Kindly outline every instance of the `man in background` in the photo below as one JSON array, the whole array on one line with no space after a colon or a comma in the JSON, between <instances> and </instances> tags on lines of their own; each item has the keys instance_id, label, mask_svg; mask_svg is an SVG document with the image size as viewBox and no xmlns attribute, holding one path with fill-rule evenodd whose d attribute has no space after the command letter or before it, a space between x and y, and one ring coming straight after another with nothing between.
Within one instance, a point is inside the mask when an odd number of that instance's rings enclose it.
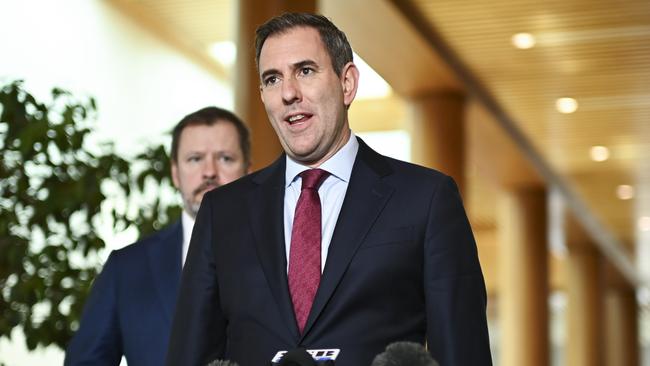
<instances>
[{"instance_id":1,"label":"man in background","mask_svg":"<svg viewBox=\"0 0 650 366\"><path fill-rule=\"evenodd\" d=\"M158 366L163 365L176 301L181 272L187 254L194 221L203 196L207 191L236 180L248 172L250 165L250 146L249 131L240 119L231 112L215 107L207 107L186 116L175 127L172 134L171 159L171 172L174 185L180 192L183 203L182 218L172 225L138 242L111 253L101 273L95 281L85 306L79 328L70 343L66 352L65 365L119 365L122 357L126 358L129 365L144 366Z\"/></svg>"}]
</instances>

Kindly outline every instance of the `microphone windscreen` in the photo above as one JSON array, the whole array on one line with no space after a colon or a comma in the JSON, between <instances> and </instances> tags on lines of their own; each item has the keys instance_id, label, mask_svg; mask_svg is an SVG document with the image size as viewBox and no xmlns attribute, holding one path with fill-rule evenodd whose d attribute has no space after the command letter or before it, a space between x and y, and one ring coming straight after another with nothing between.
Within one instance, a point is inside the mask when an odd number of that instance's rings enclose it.
<instances>
[{"instance_id":1,"label":"microphone windscreen","mask_svg":"<svg viewBox=\"0 0 650 366\"><path fill-rule=\"evenodd\" d=\"M372 366L439 366L438 364L421 344L413 342L395 342L387 346L385 352L382 353L376 356L371 365Z\"/></svg>"}]
</instances>

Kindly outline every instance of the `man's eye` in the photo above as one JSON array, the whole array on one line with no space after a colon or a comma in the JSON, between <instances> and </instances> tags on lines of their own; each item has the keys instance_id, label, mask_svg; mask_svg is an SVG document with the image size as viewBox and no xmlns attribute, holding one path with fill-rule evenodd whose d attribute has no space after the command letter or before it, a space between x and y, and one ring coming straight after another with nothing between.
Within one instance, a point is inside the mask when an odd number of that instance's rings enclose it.
<instances>
[{"instance_id":1,"label":"man's eye","mask_svg":"<svg viewBox=\"0 0 650 366\"><path fill-rule=\"evenodd\" d=\"M191 156L186 160L189 162L196 162L200 161L200 157L198 156Z\"/></svg>"},{"instance_id":2,"label":"man's eye","mask_svg":"<svg viewBox=\"0 0 650 366\"><path fill-rule=\"evenodd\" d=\"M309 67L305 67L300 69L300 75L309 75L313 73L314 71L315 70Z\"/></svg>"},{"instance_id":3,"label":"man's eye","mask_svg":"<svg viewBox=\"0 0 650 366\"><path fill-rule=\"evenodd\" d=\"M234 161L234 158L230 156L221 156L220 159L224 162L230 162Z\"/></svg>"},{"instance_id":4,"label":"man's eye","mask_svg":"<svg viewBox=\"0 0 650 366\"><path fill-rule=\"evenodd\" d=\"M276 84L279 80L280 79L276 76L270 76L263 80L264 87L265 86L270 86Z\"/></svg>"}]
</instances>

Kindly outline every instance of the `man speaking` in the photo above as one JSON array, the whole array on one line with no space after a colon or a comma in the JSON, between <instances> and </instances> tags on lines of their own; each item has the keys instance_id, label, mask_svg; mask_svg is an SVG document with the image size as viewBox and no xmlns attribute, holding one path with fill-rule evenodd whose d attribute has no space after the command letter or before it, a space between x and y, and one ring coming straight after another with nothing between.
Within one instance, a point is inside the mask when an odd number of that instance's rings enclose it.
<instances>
[{"instance_id":1,"label":"man speaking","mask_svg":"<svg viewBox=\"0 0 650 366\"><path fill-rule=\"evenodd\" d=\"M485 310L486 292L473 237L455 182L440 172L385 157L375 152L350 132L347 110L356 96L359 75L347 37L325 17L308 14L286 14L269 20L256 31L256 50L261 99L285 152L273 165L207 194L198 213L180 292L166 365L203 365L214 358L225 358L246 366L267 365L276 352L300 347L308 349L340 349L336 366L367 366L388 344L397 341L426 342L432 356L443 365L491 365Z\"/></svg>"}]
</instances>

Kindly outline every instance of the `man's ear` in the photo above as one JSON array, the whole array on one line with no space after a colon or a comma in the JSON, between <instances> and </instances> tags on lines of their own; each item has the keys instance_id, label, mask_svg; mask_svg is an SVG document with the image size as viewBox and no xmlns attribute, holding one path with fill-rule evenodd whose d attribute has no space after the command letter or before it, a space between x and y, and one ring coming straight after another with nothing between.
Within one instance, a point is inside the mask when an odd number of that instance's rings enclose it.
<instances>
[{"instance_id":1,"label":"man's ear","mask_svg":"<svg viewBox=\"0 0 650 366\"><path fill-rule=\"evenodd\" d=\"M354 63L349 62L343 67L340 79L341 81L344 99L344 104L348 107L350 106L356 95L358 89L359 77L359 73L358 69Z\"/></svg>"},{"instance_id":2,"label":"man's ear","mask_svg":"<svg viewBox=\"0 0 650 366\"><path fill-rule=\"evenodd\" d=\"M262 87L261 83L259 87L260 98L263 104L264 104L264 96L262 88Z\"/></svg>"},{"instance_id":3,"label":"man's ear","mask_svg":"<svg viewBox=\"0 0 650 366\"><path fill-rule=\"evenodd\" d=\"M179 189L180 185L178 173L178 168L176 163L172 161L171 166L171 175L174 186L178 189Z\"/></svg>"}]
</instances>

